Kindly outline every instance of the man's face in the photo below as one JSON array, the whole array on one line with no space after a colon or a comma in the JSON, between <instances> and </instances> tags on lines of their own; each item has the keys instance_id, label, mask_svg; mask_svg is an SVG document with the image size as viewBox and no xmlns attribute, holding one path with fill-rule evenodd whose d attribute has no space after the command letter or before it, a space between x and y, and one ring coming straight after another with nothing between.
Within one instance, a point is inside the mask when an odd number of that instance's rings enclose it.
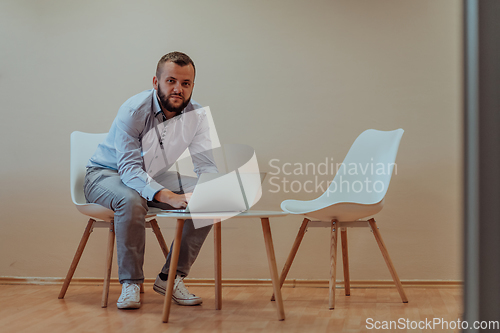
<instances>
[{"instance_id":1,"label":"man's face","mask_svg":"<svg viewBox=\"0 0 500 333\"><path fill-rule=\"evenodd\" d=\"M180 66L172 62L168 61L164 63L159 79L155 76L153 80L154 88L157 90L161 105L168 111L178 114L185 108L190 101L194 84L194 77L195 75L193 66L189 64L185 66Z\"/></svg>"}]
</instances>

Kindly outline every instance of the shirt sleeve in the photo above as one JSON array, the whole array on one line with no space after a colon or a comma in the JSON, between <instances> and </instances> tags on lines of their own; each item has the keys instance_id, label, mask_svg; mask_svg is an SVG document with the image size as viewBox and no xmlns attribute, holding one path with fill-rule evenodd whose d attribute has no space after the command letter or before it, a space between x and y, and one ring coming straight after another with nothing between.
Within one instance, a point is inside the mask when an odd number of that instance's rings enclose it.
<instances>
[{"instance_id":1,"label":"shirt sleeve","mask_svg":"<svg viewBox=\"0 0 500 333\"><path fill-rule=\"evenodd\" d=\"M210 130L208 120L204 111L200 116L201 120L198 127L194 137L189 147L190 153L194 167L194 172L199 176L203 173L217 173L218 171L213 155L211 139L210 138Z\"/></svg>"},{"instance_id":2,"label":"shirt sleeve","mask_svg":"<svg viewBox=\"0 0 500 333\"><path fill-rule=\"evenodd\" d=\"M145 115L140 114L141 110L134 110L126 106L122 106L119 111L116 120L116 131L114 144L116 151L118 172L123 183L129 187L135 190L148 201L153 201L154 195L164 187L152 179L143 168L143 160L141 154L141 142L140 138L145 126Z\"/></svg>"}]
</instances>

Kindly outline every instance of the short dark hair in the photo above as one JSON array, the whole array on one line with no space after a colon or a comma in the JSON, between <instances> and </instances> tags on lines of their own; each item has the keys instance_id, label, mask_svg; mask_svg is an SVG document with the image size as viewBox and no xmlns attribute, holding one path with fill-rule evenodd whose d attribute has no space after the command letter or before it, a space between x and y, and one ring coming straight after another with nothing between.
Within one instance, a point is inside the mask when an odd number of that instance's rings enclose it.
<instances>
[{"instance_id":1,"label":"short dark hair","mask_svg":"<svg viewBox=\"0 0 500 333\"><path fill-rule=\"evenodd\" d=\"M165 62L169 61L174 63L182 67L191 64L196 74L196 70L195 65L191 58L187 55L184 53L176 51L168 53L163 56L162 56L157 65L156 74L156 76L159 80L161 72L161 67Z\"/></svg>"}]
</instances>

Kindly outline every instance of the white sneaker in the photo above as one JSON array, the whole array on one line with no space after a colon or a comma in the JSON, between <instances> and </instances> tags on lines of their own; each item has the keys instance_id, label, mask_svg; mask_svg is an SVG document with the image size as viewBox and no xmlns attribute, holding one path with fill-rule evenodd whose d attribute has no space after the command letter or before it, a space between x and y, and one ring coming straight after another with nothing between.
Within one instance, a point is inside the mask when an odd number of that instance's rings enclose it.
<instances>
[{"instance_id":1,"label":"white sneaker","mask_svg":"<svg viewBox=\"0 0 500 333\"><path fill-rule=\"evenodd\" d=\"M140 299L140 288L139 284L135 284L123 283L122 286L122 292L117 302L117 307L120 309L135 309L140 308L141 304Z\"/></svg>"},{"instance_id":2,"label":"white sneaker","mask_svg":"<svg viewBox=\"0 0 500 333\"><path fill-rule=\"evenodd\" d=\"M180 305L198 305L202 303L202 298L190 293L189 292L183 282L183 277L177 275L174 282L173 292L172 296L172 300L176 303ZM167 281L163 281L158 275L155 282L153 287L154 291L162 295L165 295Z\"/></svg>"}]
</instances>

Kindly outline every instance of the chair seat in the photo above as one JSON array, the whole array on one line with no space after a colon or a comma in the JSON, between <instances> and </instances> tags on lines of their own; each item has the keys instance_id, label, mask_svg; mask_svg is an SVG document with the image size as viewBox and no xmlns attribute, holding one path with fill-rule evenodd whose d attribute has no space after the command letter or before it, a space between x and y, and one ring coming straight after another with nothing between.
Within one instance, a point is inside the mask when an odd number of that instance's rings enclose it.
<instances>
[{"instance_id":1,"label":"chair seat","mask_svg":"<svg viewBox=\"0 0 500 333\"><path fill-rule=\"evenodd\" d=\"M114 219L114 211L113 211L98 204L93 203L90 203L86 204L77 204L75 205L79 212L90 217L101 220L109 222Z\"/></svg>"},{"instance_id":2,"label":"chair seat","mask_svg":"<svg viewBox=\"0 0 500 333\"><path fill-rule=\"evenodd\" d=\"M114 219L114 211L111 210L98 204L92 203L85 204L75 204L75 205L79 212L90 217L104 221L109 222ZM161 212L161 209L152 207L150 207L146 216L146 218L156 216L157 213Z\"/></svg>"},{"instance_id":3,"label":"chair seat","mask_svg":"<svg viewBox=\"0 0 500 333\"><path fill-rule=\"evenodd\" d=\"M325 221L337 220L338 221L353 221L374 215L382 210L384 202L384 199L378 203L370 205L363 204L342 202L324 207L318 207L317 202L311 201L289 200L284 200L281 205L281 209L286 212L293 214L300 214L316 220Z\"/></svg>"}]
</instances>

